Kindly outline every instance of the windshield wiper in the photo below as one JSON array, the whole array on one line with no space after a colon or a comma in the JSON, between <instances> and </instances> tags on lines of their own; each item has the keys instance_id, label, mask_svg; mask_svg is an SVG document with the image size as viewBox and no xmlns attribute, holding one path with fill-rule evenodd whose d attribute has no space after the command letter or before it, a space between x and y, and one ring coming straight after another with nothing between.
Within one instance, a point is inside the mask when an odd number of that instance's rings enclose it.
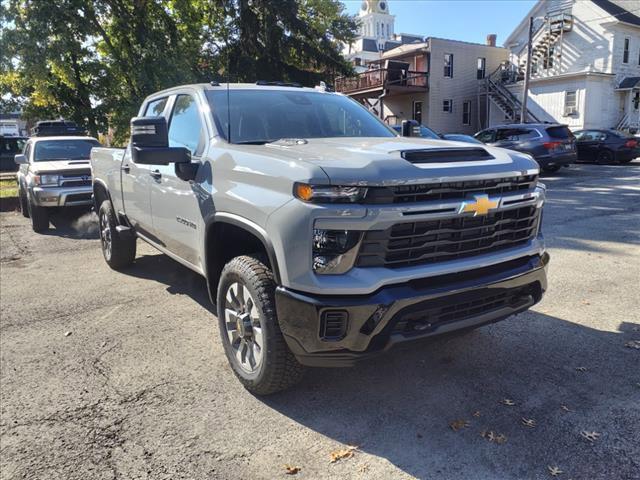
<instances>
[{"instance_id":1,"label":"windshield wiper","mask_svg":"<svg viewBox=\"0 0 640 480\"><path fill-rule=\"evenodd\" d=\"M232 143L239 145L265 145L265 144L277 142L278 141L283 139L280 138L276 138L278 139L257 140L253 140L234 142Z\"/></svg>"}]
</instances>

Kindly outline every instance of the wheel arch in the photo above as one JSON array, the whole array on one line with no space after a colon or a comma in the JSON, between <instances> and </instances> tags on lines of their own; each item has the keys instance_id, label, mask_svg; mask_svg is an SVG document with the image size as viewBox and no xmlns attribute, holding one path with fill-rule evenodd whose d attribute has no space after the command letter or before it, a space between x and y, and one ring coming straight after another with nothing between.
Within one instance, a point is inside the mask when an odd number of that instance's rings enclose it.
<instances>
[{"instance_id":1,"label":"wheel arch","mask_svg":"<svg viewBox=\"0 0 640 480\"><path fill-rule=\"evenodd\" d=\"M205 273L210 297L213 303L216 303L216 294L221 272L224 266L230 259L243 254L262 253L267 257L276 284L280 284L280 274L275 250L264 229L247 219L233 214L218 212L207 221L205 229L204 260Z\"/></svg>"}]
</instances>

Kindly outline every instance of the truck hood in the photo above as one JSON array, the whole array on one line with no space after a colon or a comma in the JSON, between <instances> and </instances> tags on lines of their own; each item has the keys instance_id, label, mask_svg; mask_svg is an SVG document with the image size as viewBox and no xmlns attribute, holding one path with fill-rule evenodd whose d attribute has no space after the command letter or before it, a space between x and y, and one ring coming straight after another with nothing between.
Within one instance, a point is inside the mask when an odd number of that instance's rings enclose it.
<instances>
[{"instance_id":1,"label":"truck hood","mask_svg":"<svg viewBox=\"0 0 640 480\"><path fill-rule=\"evenodd\" d=\"M55 173L62 171L68 172L71 171L85 171L90 170L91 166L89 158L86 160L67 160L45 161L32 163L29 168L31 172L36 173L34 174L45 172Z\"/></svg>"},{"instance_id":2,"label":"truck hood","mask_svg":"<svg viewBox=\"0 0 640 480\"><path fill-rule=\"evenodd\" d=\"M538 164L529 156L518 152L499 148L460 142L401 137L383 138L351 138L329 138L292 141L284 140L258 147L267 149L270 155L284 159L311 163L321 168L329 178L331 184L356 185L391 185L445 181L452 177L483 176L481 177L512 176L530 174L538 170ZM461 151L463 158L467 150L471 159L471 153L483 148L489 155L487 159L479 160L469 160L444 161L437 156L442 152L454 150ZM403 158L403 152L416 150L430 152L436 159L422 162L411 162Z\"/></svg>"}]
</instances>

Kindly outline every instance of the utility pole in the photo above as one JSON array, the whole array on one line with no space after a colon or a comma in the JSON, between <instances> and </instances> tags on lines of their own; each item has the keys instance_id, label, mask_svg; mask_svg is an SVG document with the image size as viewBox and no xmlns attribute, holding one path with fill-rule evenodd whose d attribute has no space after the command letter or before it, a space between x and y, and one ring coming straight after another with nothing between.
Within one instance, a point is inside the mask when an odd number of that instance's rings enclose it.
<instances>
[{"instance_id":1,"label":"utility pole","mask_svg":"<svg viewBox=\"0 0 640 480\"><path fill-rule=\"evenodd\" d=\"M523 96L520 123L525 123L527 119L527 107L529 84L530 75L531 67L532 45L533 35L533 26L534 18L530 16L529 23L529 28L527 48L527 58L525 68L525 74L523 88Z\"/></svg>"}]
</instances>

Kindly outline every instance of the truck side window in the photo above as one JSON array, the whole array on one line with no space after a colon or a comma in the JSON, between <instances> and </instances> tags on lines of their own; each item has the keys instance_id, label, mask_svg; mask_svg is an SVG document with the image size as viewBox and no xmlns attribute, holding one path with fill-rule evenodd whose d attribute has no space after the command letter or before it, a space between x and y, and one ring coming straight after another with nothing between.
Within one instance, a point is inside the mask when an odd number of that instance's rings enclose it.
<instances>
[{"instance_id":1,"label":"truck side window","mask_svg":"<svg viewBox=\"0 0 640 480\"><path fill-rule=\"evenodd\" d=\"M167 97L152 101L148 104L145 111L144 116L151 117L157 117L162 116L166 106L168 98Z\"/></svg>"},{"instance_id":2,"label":"truck side window","mask_svg":"<svg viewBox=\"0 0 640 480\"><path fill-rule=\"evenodd\" d=\"M484 143L490 142L494 141L493 140L495 130L486 130L475 135L475 138Z\"/></svg>"},{"instance_id":3,"label":"truck side window","mask_svg":"<svg viewBox=\"0 0 640 480\"><path fill-rule=\"evenodd\" d=\"M199 154L202 148L202 125L198 107L196 100L189 95L178 95L176 99L169 127L168 134L170 147L184 147L189 149L192 154Z\"/></svg>"}]
</instances>

